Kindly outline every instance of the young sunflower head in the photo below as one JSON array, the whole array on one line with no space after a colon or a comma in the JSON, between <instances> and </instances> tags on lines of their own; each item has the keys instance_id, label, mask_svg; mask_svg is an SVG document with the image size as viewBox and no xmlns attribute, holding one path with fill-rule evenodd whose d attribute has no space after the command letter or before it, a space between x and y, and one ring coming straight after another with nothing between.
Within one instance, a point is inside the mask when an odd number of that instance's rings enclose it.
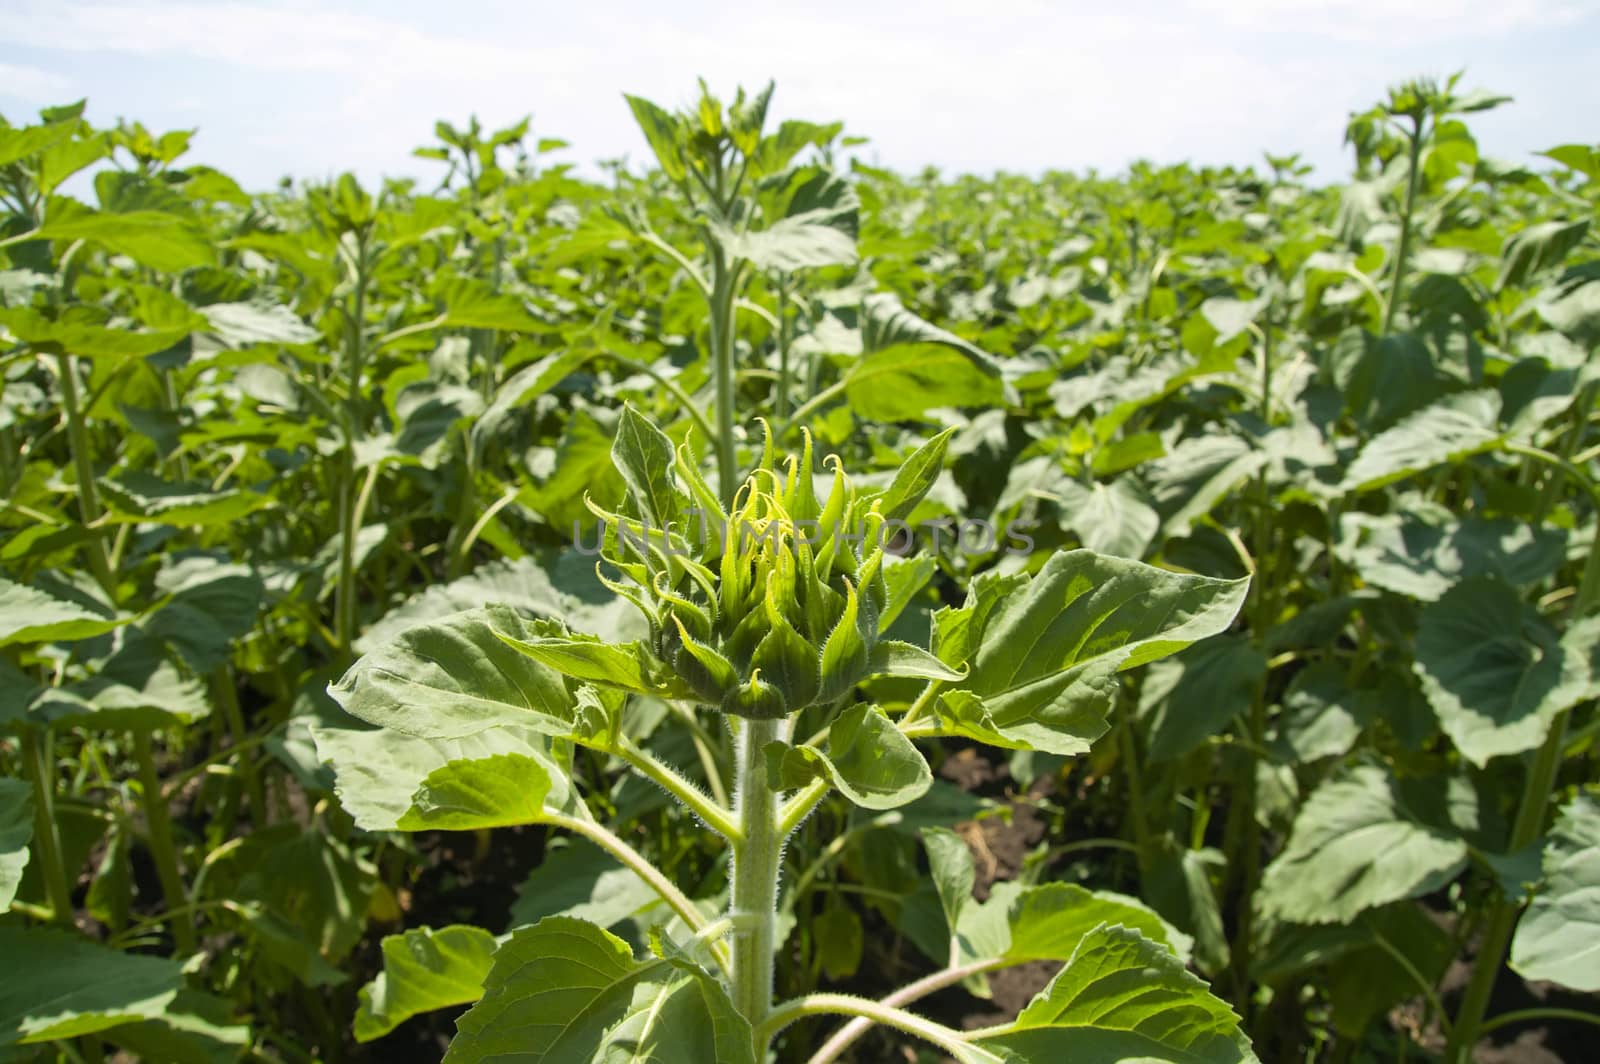
<instances>
[{"instance_id":1,"label":"young sunflower head","mask_svg":"<svg viewBox=\"0 0 1600 1064\"><path fill-rule=\"evenodd\" d=\"M687 449L670 452L687 489L679 488L669 469L664 477L631 477L628 514L611 514L592 506L607 524L603 558L624 575L624 582L601 579L643 611L651 626L651 647L672 684L726 713L753 719L772 719L840 698L867 674L888 592L883 573L885 520L875 499L858 495L835 455L824 461L832 476L824 496L817 493L811 439L806 435L801 453L776 460L770 432L762 461L738 490L730 510L724 511L701 478ZM634 481L655 485L641 493Z\"/></svg>"}]
</instances>

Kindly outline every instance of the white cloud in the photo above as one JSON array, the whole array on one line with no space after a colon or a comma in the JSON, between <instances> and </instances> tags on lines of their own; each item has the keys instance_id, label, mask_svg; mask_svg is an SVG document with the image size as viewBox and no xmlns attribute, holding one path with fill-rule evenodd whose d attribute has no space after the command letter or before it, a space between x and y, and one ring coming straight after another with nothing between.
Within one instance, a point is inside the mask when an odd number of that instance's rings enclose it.
<instances>
[{"instance_id":1,"label":"white cloud","mask_svg":"<svg viewBox=\"0 0 1600 1064\"><path fill-rule=\"evenodd\" d=\"M12 98L28 104L47 105L63 102L72 92L72 79L36 67L0 62L0 98Z\"/></svg>"},{"instance_id":2,"label":"white cloud","mask_svg":"<svg viewBox=\"0 0 1600 1064\"><path fill-rule=\"evenodd\" d=\"M1347 40L1378 41L1392 43L1425 42L1443 37L1493 37L1518 31L1566 25L1594 15L1600 7L1594 0L1375 0L1194 0L1193 7L1219 19L1223 24L1259 32L1316 33Z\"/></svg>"}]
</instances>

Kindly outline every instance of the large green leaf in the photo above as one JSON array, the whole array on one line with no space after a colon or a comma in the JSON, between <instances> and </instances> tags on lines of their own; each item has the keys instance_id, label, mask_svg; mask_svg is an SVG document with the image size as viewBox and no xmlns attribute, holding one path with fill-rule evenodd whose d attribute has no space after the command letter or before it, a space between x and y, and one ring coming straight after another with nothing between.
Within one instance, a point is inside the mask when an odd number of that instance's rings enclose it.
<instances>
[{"instance_id":1,"label":"large green leaf","mask_svg":"<svg viewBox=\"0 0 1600 1064\"><path fill-rule=\"evenodd\" d=\"M203 526L231 524L256 511L272 505L272 497L255 491L231 490L210 491L205 485L175 483L140 471L127 471L115 479L102 478L100 488L109 505L112 520L130 523L155 523L174 526Z\"/></svg>"},{"instance_id":2,"label":"large green leaf","mask_svg":"<svg viewBox=\"0 0 1600 1064\"><path fill-rule=\"evenodd\" d=\"M181 991L159 1018L120 1024L101 1033L100 1037L126 1051L136 1060L159 1061L163 1064L233 1064L245 1054L252 1041L250 1028L229 1019L230 1005L225 1000L187 989Z\"/></svg>"},{"instance_id":3,"label":"large green leaf","mask_svg":"<svg viewBox=\"0 0 1600 1064\"><path fill-rule=\"evenodd\" d=\"M1382 515L1346 513L1340 519L1339 558L1356 570L1367 583L1417 599L1435 601L1463 578L1495 575L1518 587L1532 584L1552 574L1564 560L1565 535L1559 529L1534 527L1525 522L1470 516L1459 520L1446 508L1415 498L1405 500L1403 511Z\"/></svg>"},{"instance_id":4,"label":"large green leaf","mask_svg":"<svg viewBox=\"0 0 1600 1064\"><path fill-rule=\"evenodd\" d=\"M1501 288L1525 285L1532 275L1562 263L1570 252L1581 243L1589 229L1589 221L1585 219L1574 222L1550 221L1532 225L1516 234L1507 242L1502 258L1502 266L1495 286Z\"/></svg>"},{"instance_id":5,"label":"large green leaf","mask_svg":"<svg viewBox=\"0 0 1600 1064\"><path fill-rule=\"evenodd\" d=\"M1525 979L1555 982L1589 994L1600 990L1600 804L1591 793L1579 795L1562 811L1546 842L1543 858L1544 882L1519 922L1511 947L1510 963Z\"/></svg>"},{"instance_id":6,"label":"large green leaf","mask_svg":"<svg viewBox=\"0 0 1600 1064\"><path fill-rule=\"evenodd\" d=\"M382 939L383 970L360 991L360 1003L353 1027L357 1042L368 1042L387 1034L402 1022L419 1013L474 1002L480 997L496 947L495 937L477 927L454 925L438 929L418 928Z\"/></svg>"},{"instance_id":7,"label":"large green leaf","mask_svg":"<svg viewBox=\"0 0 1600 1064\"><path fill-rule=\"evenodd\" d=\"M1193 942L1136 900L1107 892L1093 892L1075 884L1057 883L1029 887L1015 881L992 884L987 901L974 901L975 870L969 846L957 833L942 827L923 828L921 835L929 860L931 874L952 940L950 963L958 965L992 959L1013 963L1041 960L1066 961L1073 956L1086 934L1109 922L1128 927L1171 949L1185 961Z\"/></svg>"},{"instance_id":8,"label":"large green leaf","mask_svg":"<svg viewBox=\"0 0 1600 1064\"><path fill-rule=\"evenodd\" d=\"M141 210L122 212L98 212L70 200L52 198L46 224L39 231L39 237L55 240L84 240L98 244L110 251L126 255L144 265L164 272L177 272L193 267L215 264L216 254L213 245L185 219L156 210Z\"/></svg>"},{"instance_id":9,"label":"large green leaf","mask_svg":"<svg viewBox=\"0 0 1600 1064\"><path fill-rule=\"evenodd\" d=\"M1562 637L1508 585L1490 577L1464 580L1423 611L1417 633L1416 672L1442 727L1465 757L1481 767L1492 757L1518 753L1539 746L1556 714L1596 692L1595 655L1600 652L1600 617L1574 623Z\"/></svg>"},{"instance_id":10,"label":"large green leaf","mask_svg":"<svg viewBox=\"0 0 1600 1064\"><path fill-rule=\"evenodd\" d=\"M796 184L779 218L764 228L754 230L715 224L713 230L729 257L746 259L761 269L788 272L809 268L853 263L856 258L856 237L859 227L860 200L852 184L831 172L801 170L791 181Z\"/></svg>"},{"instance_id":11,"label":"large green leaf","mask_svg":"<svg viewBox=\"0 0 1600 1064\"><path fill-rule=\"evenodd\" d=\"M1321 785L1298 811L1287 848L1267 867L1260 897L1264 914L1297 923L1318 924L1351 920L1365 910L1405 898L1418 897L1449 883L1465 866L1469 852L1468 833L1476 827L1476 811L1469 785L1442 777L1397 781L1377 766L1363 765Z\"/></svg>"},{"instance_id":12,"label":"large green leaf","mask_svg":"<svg viewBox=\"0 0 1600 1064\"><path fill-rule=\"evenodd\" d=\"M846 395L857 418L890 422L920 419L928 410L941 407L969 408L996 405L1004 398L1000 379L984 372L963 350L952 347L925 347L905 345L890 348L868 355L854 364L844 378Z\"/></svg>"},{"instance_id":13,"label":"large green leaf","mask_svg":"<svg viewBox=\"0 0 1600 1064\"><path fill-rule=\"evenodd\" d=\"M113 950L67 932L0 926L0 956L5 957L8 977L0 982L0 1049L18 1043L37 1043L103 1031L129 1021L159 1019L183 989L183 974L177 961Z\"/></svg>"},{"instance_id":14,"label":"large green leaf","mask_svg":"<svg viewBox=\"0 0 1600 1064\"><path fill-rule=\"evenodd\" d=\"M815 267L846 264L856 261L855 241L851 233L835 224L837 212L823 208L780 219L767 228L743 231L719 225L713 229L729 257L747 260L761 269L788 272Z\"/></svg>"},{"instance_id":15,"label":"large green leaf","mask_svg":"<svg viewBox=\"0 0 1600 1064\"><path fill-rule=\"evenodd\" d=\"M1136 899L1105 891L1092 891L1076 884L1058 883L1030 886L1010 882L993 884L988 900L967 907L956 927L960 964L992 957L1015 963L1043 960L1065 961L1071 958L1086 935L1102 924L1117 924L1136 931L1174 953L1182 962L1188 959L1193 942Z\"/></svg>"},{"instance_id":16,"label":"large green leaf","mask_svg":"<svg viewBox=\"0 0 1600 1064\"><path fill-rule=\"evenodd\" d=\"M76 122L64 121L33 126L0 128L0 166L7 166L19 160L26 159L71 138L79 127Z\"/></svg>"},{"instance_id":17,"label":"large green leaf","mask_svg":"<svg viewBox=\"0 0 1600 1064\"><path fill-rule=\"evenodd\" d=\"M560 350L522 368L500 385L492 400L473 424L471 432L474 441L479 444L502 428L518 411L555 387L596 354L593 350Z\"/></svg>"},{"instance_id":18,"label":"large green leaf","mask_svg":"<svg viewBox=\"0 0 1600 1064\"><path fill-rule=\"evenodd\" d=\"M1063 480L1039 495L1053 500L1060 509L1062 523L1072 530L1084 547L1099 553L1134 559L1142 558L1161 527L1160 515L1148 503L1132 479L1124 477L1109 484L1098 482L1087 485L1071 480Z\"/></svg>"},{"instance_id":19,"label":"large green leaf","mask_svg":"<svg viewBox=\"0 0 1600 1064\"><path fill-rule=\"evenodd\" d=\"M572 803L571 790L565 775L546 758L531 754L499 754L486 758L450 762L429 774L415 791L410 807L396 825L401 830L469 830L537 823Z\"/></svg>"},{"instance_id":20,"label":"large green leaf","mask_svg":"<svg viewBox=\"0 0 1600 1064\"><path fill-rule=\"evenodd\" d=\"M500 726L519 725L555 734L567 734L576 718L575 703L560 674L512 648L504 639L517 634L531 639L565 631L557 622L530 621L508 607L486 606L406 629L389 642L364 654L328 692L351 714L370 723L421 738L458 739Z\"/></svg>"},{"instance_id":21,"label":"large green leaf","mask_svg":"<svg viewBox=\"0 0 1600 1064\"><path fill-rule=\"evenodd\" d=\"M893 293L881 292L869 295L863 299L860 308L860 326L862 349L869 354L909 345L933 345L945 347L961 353L987 376L997 377L1001 375L1000 366L987 352L953 333L929 322L907 309Z\"/></svg>"},{"instance_id":22,"label":"large green leaf","mask_svg":"<svg viewBox=\"0 0 1600 1064\"><path fill-rule=\"evenodd\" d=\"M881 810L896 808L922 797L932 784L932 772L920 751L877 706L857 704L841 712L830 727L825 751L808 745L773 744L767 749L769 777L778 789L800 788L817 778L826 779L848 799L862 808Z\"/></svg>"},{"instance_id":23,"label":"large green leaf","mask_svg":"<svg viewBox=\"0 0 1600 1064\"><path fill-rule=\"evenodd\" d=\"M1248 589L1248 579L1230 581L1169 572L1139 563L1079 550L1053 555L1037 574L983 575L972 581L964 607L936 614L937 655L949 665L968 668L970 673L937 700L935 725L913 724L911 734L962 734L999 745L1064 754L1082 753L1104 732L1118 673L1160 659L1229 627Z\"/></svg>"},{"instance_id":24,"label":"large green leaf","mask_svg":"<svg viewBox=\"0 0 1600 1064\"><path fill-rule=\"evenodd\" d=\"M445 324L451 326L512 331L532 331L540 328L540 322L531 316L521 300L510 294L496 291L486 282L459 275L447 276L437 287L436 295L445 305Z\"/></svg>"},{"instance_id":25,"label":"large green leaf","mask_svg":"<svg viewBox=\"0 0 1600 1064\"><path fill-rule=\"evenodd\" d=\"M33 805L29 783L18 779L0 778L0 910L8 908L15 894L29 860L29 845L33 829Z\"/></svg>"},{"instance_id":26,"label":"large green leaf","mask_svg":"<svg viewBox=\"0 0 1600 1064\"><path fill-rule=\"evenodd\" d=\"M571 628L621 642L646 634L643 618L631 604L611 593L595 576L593 560L569 548L560 552L545 552L518 559L491 562L452 582L432 585L387 613L357 640L357 650L366 653L394 640L408 628L490 603L540 617L565 621Z\"/></svg>"},{"instance_id":27,"label":"large green leaf","mask_svg":"<svg viewBox=\"0 0 1600 1064\"><path fill-rule=\"evenodd\" d=\"M1231 1008L1212 994L1204 982L1187 972L1181 962L1163 947L1126 928L1105 923L1084 936L1072 957L1046 988L1035 997L1006 1032L991 1041L1033 1062L1069 1060L1077 1064L1112 1064L1119 1061L1165 1061L1186 1064L1242 1064L1256 1060Z\"/></svg>"},{"instance_id":28,"label":"large green leaf","mask_svg":"<svg viewBox=\"0 0 1600 1064\"><path fill-rule=\"evenodd\" d=\"M153 730L175 726L209 715L211 709L203 683L179 670L160 643L144 635L134 635L92 675L64 687L48 689L29 706L29 715L58 729L76 727L103 730Z\"/></svg>"},{"instance_id":29,"label":"large green leaf","mask_svg":"<svg viewBox=\"0 0 1600 1064\"><path fill-rule=\"evenodd\" d=\"M1342 486L1345 491L1368 491L1382 487L1439 464L1457 462L1498 446L1505 434L1496 426L1502 400L1497 392L1486 390L1452 395L1416 412L1368 441L1347 470Z\"/></svg>"},{"instance_id":30,"label":"large green leaf","mask_svg":"<svg viewBox=\"0 0 1600 1064\"><path fill-rule=\"evenodd\" d=\"M660 957L637 961L626 943L595 925L563 917L552 917L513 933L496 953L479 1002L457 1021L458 1033L445 1057L447 1064L515 1060L535 1064L588 1064L595 1060L666 1064L697 1060L722 1064L755 1064L750 1027L733 1008L719 982L699 970L688 970Z\"/></svg>"},{"instance_id":31,"label":"large green leaf","mask_svg":"<svg viewBox=\"0 0 1600 1064\"><path fill-rule=\"evenodd\" d=\"M1279 738L1295 760L1309 762L1325 757L1342 756L1352 748L1366 725L1386 709L1393 713L1401 706L1406 695L1404 688L1392 683L1381 686L1353 688L1349 685L1349 670L1340 662L1324 661L1310 665L1297 674L1282 698L1282 712L1279 718Z\"/></svg>"},{"instance_id":32,"label":"large green leaf","mask_svg":"<svg viewBox=\"0 0 1600 1064\"><path fill-rule=\"evenodd\" d=\"M278 304L236 303L210 304L200 309L212 332L231 347L242 348L257 344L278 344L299 345L315 343L319 337L317 331L304 323L291 307Z\"/></svg>"},{"instance_id":33,"label":"large green leaf","mask_svg":"<svg viewBox=\"0 0 1600 1064\"><path fill-rule=\"evenodd\" d=\"M385 728L366 729L344 728L313 724L311 730L319 759L334 769L337 797L358 826L370 831L394 830L412 806L413 796L431 774L452 762L479 760L505 754L548 754L547 742L541 734L525 727L509 725L450 739L428 739Z\"/></svg>"},{"instance_id":34,"label":"large green leaf","mask_svg":"<svg viewBox=\"0 0 1600 1064\"><path fill-rule=\"evenodd\" d=\"M226 563L204 556L192 556L168 563L156 577L157 590L170 597L143 625L144 633L171 646L195 673L206 674L228 661L235 642L250 633L265 599L265 586L257 573L245 565Z\"/></svg>"},{"instance_id":35,"label":"large green leaf","mask_svg":"<svg viewBox=\"0 0 1600 1064\"><path fill-rule=\"evenodd\" d=\"M0 310L0 324L18 340L49 352L109 359L135 358L154 354L168 349L188 335L188 329L143 330L131 328L112 328L87 315L69 315L59 319L51 319L32 307L20 306Z\"/></svg>"},{"instance_id":36,"label":"large green leaf","mask_svg":"<svg viewBox=\"0 0 1600 1064\"><path fill-rule=\"evenodd\" d=\"M976 872L971 852L965 840L954 831L944 827L927 827L920 834L929 860L930 872L945 920L953 938L958 934L963 914L974 902L973 896L976 880Z\"/></svg>"},{"instance_id":37,"label":"large green leaf","mask_svg":"<svg viewBox=\"0 0 1600 1064\"><path fill-rule=\"evenodd\" d=\"M291 821L257 829L208 867L213 883L221 886L237 874L226 893L238 905L229 909L243 920L247 936L262 957L287 970L308 987L343 984L349 976L338 967L362 939L368 925L367 910L379 880L374 866L344 842L319 828L304 829Z\"/></svg>"},{"instance_id":38,"label":"large green leaf","mask_svg":"<svg viewBox=\"0 0 1600 1064\"><path fill-rule=\"evenodd\" d=\"M79 603L58 598L39 590L18 584L0 576L0 647L15 643L39 643L75 641L101 635L125 624L132 619L106 615Z\"/></svg>"}]
</instances>

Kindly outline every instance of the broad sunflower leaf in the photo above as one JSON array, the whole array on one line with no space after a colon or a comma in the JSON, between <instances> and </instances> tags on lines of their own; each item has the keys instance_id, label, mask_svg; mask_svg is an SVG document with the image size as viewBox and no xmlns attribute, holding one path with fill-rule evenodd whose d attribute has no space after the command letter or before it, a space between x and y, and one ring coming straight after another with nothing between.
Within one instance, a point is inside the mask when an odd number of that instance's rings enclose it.
<instances>
[{"instance_id":1,"label":"broad sunflower leaf","mask_svg":"<svg viewBox=\"0 0 1600 1064\"><path fill-rule=\"evenodd\" d=\"M1578 795L1561 813L1548 837L1543 856L1544 883L1518 924L1511 946L1510 963L1526 979L1554 982L1582 992L1600 991L1600 804L1592 792Z\"/></svg>"},{"instance_id":2,"label":"broad sunflower leaf","mask_svg":"<svg viewBox=\"0 0 1600 1064\"><path fill-rule=\"evenodd\" d=\"M559 736L569 733L576 718L575 700L558 672L513 648L511 639L551 639L565 646L565 628L556 621L531 621L507 607L486 606L408 628L388 642L365 653L328 692L349 713L372 724L425 739L457 739L505 725L519 725Z\"/></svg>"},{"instance_id":3,"label":"broad sunflower leaf","mask_svg":"<svg viewBox=\"0 0 1600 1064\"><path fill-rule=\"evenodd\" d=\"M383 970L360 991L360 1003L353 1026L357 1042L368 1042L387 1034L402 1022L419 1013L474 1002L480 997L497 945L493 934L468 925L453 925L438 929L418 928L382 939Z\"/></svg>"},{"instance_id":4,"label":"broad sunflower leaf","mask_svg":"<svg viewBox=\"0 0 1600 1064\"><path fill-rule=\"evenodd\" d=\"M1226 580L1174 573L1136 562L1079 550L1053 555L1037 574L984 574L973 581L964 606L936 614L936 654L949 665L970 670L937 699L934 722L910 724L908 734L960 734L1005 747L1068 754L1083 753L1104 731L1119 673L1167 656L1229 627L1248 592L1248 579Z\"/></svg>"},{"instance_id":5,"label":"broad sunflower leaf","mask_svg":"<svg viewBox=\"0 0 1600 1064\"><path fill-rule=\"evenodd\" d=\"M513 933L496 952L479 1002L457 1021L458 1033L444 1059L449 1064L477 1064L514 1059L532 1064L586 1064L598 1060L623 1060L647 1064L676 1064L683 1061L715 1061L719 1064L755 1064L750 1025L735 1011L720 983L701 970L658 957L636 960L626 942L590 923L563 917L551 917Z\"/></svg>"},{"instance_id":6,"label":"broad sunflower leaf","mask_svg":"<svg viewBox=\"0 0 1600 1064\"><path fill-rule=\"evenodd\" d=\"M15 583L0 575L0 647L16 643L42 643L75 641L101 635L129 622L132 617L120 617L93 610L78 602L61 599L39 590Z\"/></svg>"},{"instance_id":7,"label":"broad sunflower leaf","mask_svg":"<svg viewBox=\"0 0 1600 1064\"><path fill-rule=\"evenodd\" d=\"M1260 898L1263 914L1297 923L1316 924L1351 921L1363 911L1398 900L1421 896L1450 882L1467 865L1470 832L1476 828L1475 798L1465 782L1438 777L1398 781L1376 766L1362 765L1319 786L1297 814L1287 847L1265 870Z\"/></svg>"},{"instance_id":8,"label":"broad sunflower leaf","mask_svg":"<svg viewBox=\"0 0 1600 1064\"><path fill-rule=\"evenodd\" d=\"M1238 1016L1164 947L1127 928L1104 923L1084 936L1075 952L1051 983L1029 1003L1004 1035L978 1043L1003 1047L1030 1061L1068 1060L1110 1064L1117 1061L1144 1060L1204 1064L1244 1064L1257 1060L1239 1026Z\"/></svg>"},{"instance_id":9,"label":"broad sunflower leaf","mask_svg":"<svg viewBox=\"0 0 1600 1064\"><path fill-rule=\"evenodd\" d=\"M1440 464L1458 462L1498 446L1505 436L1496 424L1502 400L1497 392L1485 390L1451 395L1416 412L1369 440L1348 468L1341 488L1347 492L1360 492L1380 488Z\"/></svg>"},{"instance_id":10,"label":"broad sunflower leaf","mask_svg":"<svg viewBox=\"0 0 1600 1064\"><path fill-rule=\"evenodd\" d=\"M8 908L15 895L30 856L29 845L33 831L34 813L30 784L20 779L0 778L0 909Z\"/></svg>"},{"instance_id":11,"label":"broad sunflower leaf","mask_svg":"<svg viewBox=\"0 0 1600 1064\"><path fill-rule=\"evenodd\" d=\"M1520 753L1540 745L1557 713L1596 693L1596 655L1600 653L1600 616L1577 621L1561 636L1508 585L1491 577L1464 580L1423 610L1417 632L1415 670L1443 729L1466 758L1482 767L1491 757Z\"/></svg>"}]
</instances>

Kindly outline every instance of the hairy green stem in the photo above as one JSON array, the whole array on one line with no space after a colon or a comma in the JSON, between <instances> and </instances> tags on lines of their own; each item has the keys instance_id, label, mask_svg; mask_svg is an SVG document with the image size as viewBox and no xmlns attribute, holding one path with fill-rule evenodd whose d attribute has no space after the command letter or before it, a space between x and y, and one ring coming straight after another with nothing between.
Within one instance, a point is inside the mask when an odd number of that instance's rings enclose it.
<instances>
[{"instance_id":1,"label":"hairy green stem","mask_svg":"<svg viewBox=\"0 0 1600 1064\"><path fill-rule=\"evenodd\" d=\"M73 920L71 885L66 872L60 835L54 812L55 775L50 736L38 727L24 725L21 736L23 766L32 786L35 827L34 839L41 861L41 872L50 902L54 921L71 927Z\"/></svg>"},{"instance_id":2,"label":"hairy green stem","mask_svg":"<svg viewBox=\"0 0 1600 1064\"><path fill-rule=\"evenodd\" d=\"M719 493L725 506L731 503L738 484L734 432L735 410L735 392L733 318L735 291L734 273L721 247L712 246L713 281L710 299L710 342L715 384L716 438L719 485Z\"/></svg>"},{"instance_id":3,"label":"hairy green stem","mask_svg":"<svg viewBox=\"0 0 1600 1064\"><path fill-rule=\"evenodd\" d=\"M765 747L779 738L779 722L770 720L744 720L738 740L737 781L737 811L742 837L733 847L730 917L734 920L732 988L734 1005L758 1030L766 1018L773 997L776 911L783 837L780 833L776 794L767 783ZM765 1042L758 1044L757 1060L765 1059Z\"/></svg>"},{"instance_id":4,"label":"hairy green stem","mask_svg":"<svg viewBox=\"0 0 1600 1064\"><path fill-rule=\"evenodd\" d=\"M115 596L115 580L102 532L96 524L101 515L84 412L81 408L76 371L76 359L64 353L58 356L63 410L67 423L71 455L74 466L82 522L89 534L86 542L91 570L97 581L108 595Z\"/></svg>"},{"instance_id":5,"label":"hairy green stem","mask_svg":"<svg viewBox=\"0 0 1600 1064\"><path fill-rule=\"evenodd\" d=\"M764 1045L785 1027L805 1017L823 1015L840 1015L860 1018L909 1033L933 1045L958 1055L966 1054L969 1040L963 1033L884 1003L842 994L816 993L786 1002L774 1009L757 1030L757 1043ZM836 1058L837 1054L824 1057L820 1052L811 1057L808 1064L823 1064Z\"/></svg>"},{"instance_id":6,"label":"hairy green stem","mask_svg":"<svg viewBox=\"0 0 1600 1064\"><path fill-rule=\"evenodd\" d=\"M358 241L352 304L347 323L345 402L346 440L338 495L340 531L339 570L335 609L335 629L339 652L347 659L353 656L356 621L355 551L359 527L355 459L355 447L361 431L361 381L364 357L365 306L368 261L365 237Z\"/></svg>"},{"instance_id":7,"label":"hairy green stem","mask_svg":"<svg viewBox=\"0 0 1600 1064\"><path fill-rule=\"evenodd\" d=\"M1413 233L1413 217L1420 180L1420 161L1424 139L1423 132L1424 118L1416 117L1410 137L1408 179L1394 266L1380 336L1390 335L1401 300Z\"/></svg>"},{"instance_id":8,"label":"hairy green stem","mask_svg":"<svg viewBox=\"0 0 1600 1064\"><path fill-rule=\"evenodd\" d=\"M610 752L622 758L644 775L677 799L710 827L730 841L736 842L742 838L742 827L725 808L702 792L673 768L624 736Z\"/></svg>"},{"instance_id":9,"label":"hairy green stem","mask_svg":"<svg viewBox=\"0 0 1600 1064\"><path fill-rule=\"evenodd\" d=\"M170 814L154 760L150 732L142 730L134 733L133 738L150 849L169 915L176 913L170 921L178 954L185 956L195 952L196 942L188 894L184 886L173 839Z\"/></svg>"},{"instance_id":10,"label":"hairy green stem","mask_svg":"<svg viewBox=\"0 0 1600 1064\"><path fill-rule=\"evenodd\" d=\"M789 335L790 325L788 311L788 297L787 278L780 274L777 285L778 309L779 324L777 340L780 366L775 412L780 420L787 419L791 392L791 374L789 344Z\"/></svg>"},{"instance_id":11,"label":"hairy green stem","mask_svg":"<svg viewBox=\"0 0 1600 1064\"><path fill-rule=\"evenodd\" d=\"M703 913L659 870L625 841L603 826L591 820L549 813L543 820L552 826L564 828L593 842L640 878L697 934L704 932L709 925ZM726 967L724 952L715 945L712 950L719 964Z\"/></svg>"},{"instance_id":12,"label":"hairy green stem","mask_svg":"<svg viewBox=\"0 0 1600 1064\"><path fill-rule=\"evenodd\" d=\"M939 990L956 985L981 973L1009 966L1012 962L996 959L986 959L959 966L947 968L902 987L879 1002L883 1007L897 1009L921 999ZM809 1060L808 1064L829 1064L836 1059L851 1045L868 1032L877 1021L873 1018L858 1016L835 1032Z\"/></svg>"}]
</instances>

